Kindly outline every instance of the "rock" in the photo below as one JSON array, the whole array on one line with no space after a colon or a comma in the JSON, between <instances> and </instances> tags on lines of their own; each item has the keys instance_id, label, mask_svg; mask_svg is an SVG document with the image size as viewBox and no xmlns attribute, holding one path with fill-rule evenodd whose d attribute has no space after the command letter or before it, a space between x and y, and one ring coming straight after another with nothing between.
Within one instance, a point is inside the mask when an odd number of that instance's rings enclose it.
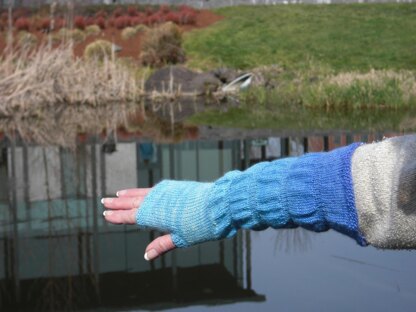
<instances>
[{"instance_id":1,"label":"rock","mask_svg":"<svg viewBox=\"0 0 416 312\"><path fill-rule=\"evenodd\" d=\"M231 82L235 79L241 74L240 72L236 70L223 67L224 68L218 68L210 72L214 75L214 76L220 80L223 84L226 84Z\"/></svg>"},{"instance_id":2,"label":"rock","mask_svg":"<svg viewBox=\"0 0 416 312\"><path fill-rule=\"evenodd\" d=\"M145 91L150 92L154 91L161 92L175 92L179 90L184 93L195 93L199 95L205 94L216 91L223 83L211 73L198 73L181 66L169 66L155 71L148 79L145 84Z\"/></svg>"},{"instance_id":3,"label":"rock","mask_svg":"<svg viewBox=\"0 0 416 312\"><path fill-rule=\"evenodd\" d=\"M203 74L198 74L191 82L190 88L194 90L199 95L207 94L212 93L219 89L219 88L222 84L222 82L212 74L210 73L201 73Z\"/></svg>"},{"instance_id":4,"label":"rock","mask_svg":"<svg viewBox=\"0 0 416 312\"><path fill-rule=\"evenodd\" d=\"M253 75L253 80L252 82L253 86L262 87L269 89L273 89L278 87L281 81L281 77L285 72L284 68L276 64L272 65L262 66L252 70Z\"/></svg>"},{"instance_id":5,"label":"rock","mask_svg":"<svg viewBox=\"0 0 416 312\"><path fill-rule=\"evenodd\" d=\"M169 66L157 70L149 77L145 84L145 91L148 92L156 91L159 92L171 91L175 92L179 90L179 89L183 92L193 92L191 85L191 81L199 74L182 66Z\"/></svg>"}]
</instances>

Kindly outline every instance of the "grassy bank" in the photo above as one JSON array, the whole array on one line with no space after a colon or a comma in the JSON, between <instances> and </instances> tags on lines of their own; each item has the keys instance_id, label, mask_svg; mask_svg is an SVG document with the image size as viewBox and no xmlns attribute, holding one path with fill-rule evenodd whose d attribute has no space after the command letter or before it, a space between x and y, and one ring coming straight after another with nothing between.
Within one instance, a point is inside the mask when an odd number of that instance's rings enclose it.
<instances>
[{"instance_id":1,"label":"grassy bank","mask_svg":"<svg viewBox=\"0 0 416 312\"><path fill-rule=\"evenodd\" d=\"M253 68L261 65L278 64L293 68L301 68L310 61L324 64L337 71L367 71L371 69L416 69L416 56L415 52L416 32L416 4L343 4L321 5L298 5L258 6L247 6L222 8L215 11L226 18L209 28L191 32L186 36L185 47L190 59L189 63L196 67L217 66L221 65L243 69Z\"/></svg>"},{"instance_id":2,"label":"grassy bank","mask_svg":"<svg viewBox=\"0 0 416 312\"><path fill-rule=\"evenodd\" d=\"M191 118L194 123L236 127L296 129L385 129L416 130L415 120L416 96L416 56L415 51L416 33L410 30L416 29L416 4L336 4L332 5L288 5L221 8L215 11L226 18L209 28L191 32L185 36L185 46L190 66L202 68L224 66L250 70L256 74L260 71L261 82L239 96L240 106L226 112L210 111Z\"/></svg>"},{"instance_id":3,"label":"grassy bank","mask_svg":"<svg viewBox=\"0 0 416 312\"><path fill-rule=\"evenodd\" d=\"M212 110L193 117L191 121L198 124L207 124L221 126L255 128L273 128L299 130L312 129L341 129L384 130L388 129L412 131L416 130L416 72L406 70L374 70L364 73L357 72L339 73L318 67L311 67L306 70L290 71L277 67L266 67L258 73L255 69L255 82L258 76L263 77L262 86L254 86L240 93L236 96L239 106L224 113L217 110Z\"/></svg>"},{"instance_id":4,"label":"grassy bank","mask_svg":"<svg viewBox=\"0 0 416 312\"><path fill-rule=\"evenodd\" d=\"M307 70L289 71L272 67L260 70L260 76L263 80L259 86L252 87L245 92L240 93L239 97L241 102L261 108L265 107L264 102L267 102L267 109L289 107L295 104L299 104L305 108L332 110L345 110L402 109L416 107L416 72L407 70L373 70L363 73L353 71L349 72L336 73L332 71L323 70L318 67L312 67ZM254 70L255 74L259 70Z\"/></svg>"}]
</instances>

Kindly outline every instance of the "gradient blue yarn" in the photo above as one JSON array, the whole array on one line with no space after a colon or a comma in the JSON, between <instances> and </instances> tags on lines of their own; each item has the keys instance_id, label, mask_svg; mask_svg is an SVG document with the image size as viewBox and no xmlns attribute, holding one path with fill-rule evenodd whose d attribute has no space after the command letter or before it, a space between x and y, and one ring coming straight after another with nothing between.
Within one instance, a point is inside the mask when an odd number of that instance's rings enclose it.
<instances>
[{"instance_id":1,"label":"gradient blue yarn","mask_svg":"<svg viewBox=\"0 0 416 312\"><path fill-rule=\"evenodd\" d=\"M263 162L255 165L245 171L231 171L213 183L165 180L156 185L141 205L136 217L137 223L141 228L151 228L172 234L173 241L177 247L185 247L207 241L233 237L240 228L260 230L270 227L277 228L288 228L300 226L318 232L334 229L353 238L361 245L367 245L359 230L358 219L355 207L354 193L351 174L351 156L359 144L353 144L327 153L312 153L297 157L287 158L270 162Z\"/></svg>"}]
</instances>

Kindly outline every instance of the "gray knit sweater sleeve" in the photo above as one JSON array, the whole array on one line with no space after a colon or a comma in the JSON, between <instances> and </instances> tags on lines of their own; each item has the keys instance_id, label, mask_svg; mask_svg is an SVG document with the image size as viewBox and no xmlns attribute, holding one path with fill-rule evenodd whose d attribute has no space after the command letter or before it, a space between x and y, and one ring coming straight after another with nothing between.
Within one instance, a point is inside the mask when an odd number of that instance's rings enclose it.
<instances>
[{"instance_id":1,"label":"gray knit sweater sleeve","mask_svg":"<svg viewBox=\"0 0 416 312\"><path fill-rule=\"evenodd\" d=\"M386 139L378 143L363 145L356 150L352 158L352 171L354 190L360 230L365 237L368 243L376 247L394 249L416 248L416 135L408 135L406 136Z\"/></svg>"}]
</instances>

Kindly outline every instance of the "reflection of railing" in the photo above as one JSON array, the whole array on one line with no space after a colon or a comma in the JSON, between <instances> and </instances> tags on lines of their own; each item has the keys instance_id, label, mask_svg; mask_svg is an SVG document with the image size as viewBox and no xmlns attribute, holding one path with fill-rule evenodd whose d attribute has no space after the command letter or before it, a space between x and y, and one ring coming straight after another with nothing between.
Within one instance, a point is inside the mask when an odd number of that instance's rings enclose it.
<instances>
[{"instance_id":1,"label":"reflection of railing","mask_svg":"<svg viewBox=\"0 0 416 312\"><path fill-rule=\"evenodd\" d=\"M0 234L0 247L4 252L0 273L0 296L9 300L0 300L1 308L31 305L37 309L57 309L63 306L69 307L86 306L92 303L141 305L164 301L167 306L178 300L184 304L200 301L209 303L220 299L226 302L241 300L265 300L250 289L249 262L244 258L249 237L241 234L230 240L210 243L167 255L156 261L149 263L142 260L144 247L157 233L138 231L132 227L114 226L106 224L101 216L102 208L98 206L100 196L114 193L114 184L119 184L123 181L134 185L146 171L149 178L150 171L159 171L153 177L151 183L166 177L186 176L190 172L189 157L196 147L200 154L197 158L206 159L195 174L202 179L206 178L206 165L216 165L219 175L235 166L230 160L237 145L216 143L210 144L175 146L171 145L155 146L159 161L154 162L140 161L136 143L119 144L117 153L107 155L95 143L82 147L73 155L60 149L9 145L7 149L9 155L2 178L12 184L3 204L0 216L4 232ZM114 284L127 281L129 286L116 289L129 289L132 293L115 295ZM193 281L194 287L187 290L188 281ZM130 169L131 164L137 165L137 171ZM158 291L158 299L152 297L152 293ZM133 300L133 293L142 294ZM124 162L118 159L124 153ZM178 165L181 170L174 169Z\"/></svg>"}]
</instances>

